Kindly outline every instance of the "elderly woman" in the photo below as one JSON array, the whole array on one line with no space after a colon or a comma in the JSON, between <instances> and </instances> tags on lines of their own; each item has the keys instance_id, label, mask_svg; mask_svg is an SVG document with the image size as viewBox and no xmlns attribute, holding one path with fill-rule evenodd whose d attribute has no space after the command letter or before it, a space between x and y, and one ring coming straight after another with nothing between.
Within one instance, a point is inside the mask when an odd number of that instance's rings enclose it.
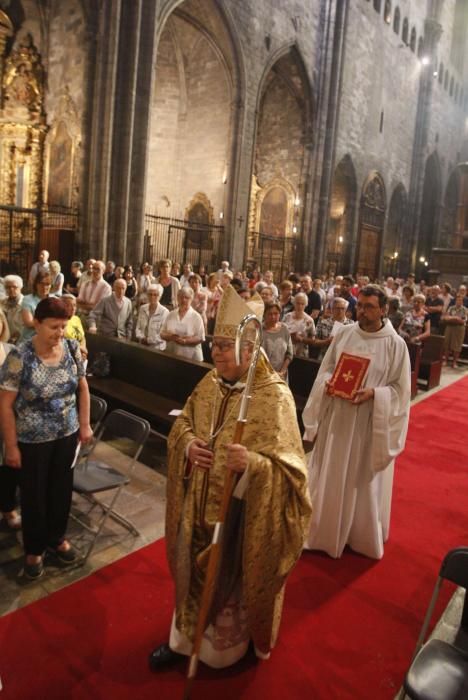
<instances>
[{"instance_id":1,"label":"elderly woman","mask_svg":"<svg viewBox=\"0 0 468 700\"><path fill-rule=\"evenodd\" d=\"M203 361L203 356L201 344L205 339L205 333L202 317L191 306L194 293L190 287L184 287L179 290L177 297L178 307L169 313L164 322L160 334L162 339L167 341L167 350L176 355L192 360Z\"/></svg>"},{"instance_id":2,"label":"elderly woman","mask_svg":"<svg viewBox=\"0 0 468 700\"><path fill-rule=\"evenodd\" d=\"M61 267L58 261L54 260L49 263L49 270L51 278L51 288L50 293L56 296L61 296L63 291L64 280L64 276L61 271Z\"/></svg>"},{"instance_id":3,"label":"elderly woman","mask_svg":"<svg viewBox=\"0 0 468 700\"><path fill-rule=\"evenodd\" d=\"M413 309L413 301L415 292L413 287L409 285L404 285L402 289L402 295L400 305L400 310L405 314Z\"/></svg>"},{"instance_id":4,"label":"elderly woman","mask_svg":"<svg viewBox=\"0 0 468 700\"><path fill-rule=\"evenodd\" d=\"M78 557L65 537L72 496L73 474L71 467L75 458L78 442L88 442L92 436L89 420L90 400L79 347L76 341L63 339L69 316L68 308L61 299L50 297L42 300L36 307L34 317L35 336L10 352L0 371L0 411L5 448L5 464L19 470L22 516L23 543L25 552L24 576L33 581L43 575L43 558L46 550L50 551L64 564L74 563ZM77 406L77 390L79 394L79 410Z\"/></svg>"},{"instance_id":5,"label":"elderly woman","mask_svg":"<svg viewBox=\"0 0 468 700\"><path fill-rule=\"evenodd\" d=\"M77 306L76 297L72 294L66 293L61 296L64 302L70 315L65 329L64 336L67 339L71 339L76 340L79 344L81 353L83 360L86 360L88 356L85 334L80 317L76 315L76 310Z\"/></svg>"},{"instance_id":6,"label":"elderly woman","mask_svg":"<svg viewBox=\"0 0 468 700\"><path fill-rule=\"evenodd\" d=\"M18 475L16 470L4 464L3 459L0 468L0 510L3 520L10 529L19 529L21 526L21 519L16 510L16 492L18 484ZM13 345L8 343L9 337L9 332L7 320L3 312L0 309L0 367L2 366Z\"/></svg>"},{"instance_id":7,"label":"elderly woman","mask_svg":"<svg viewBox=\"0 0 468 700\"><path fill-rule=\"evenodd\" d=\"M178 278L171 274L172 263L170 259L162 259L159 264L159 275L155 281L163 287L163 292L160 299L161 304L171 311L177 307L177 296L180 289L180 284Z\"/></svg>"},{"instance_id":8,"label":"elderly woman","mask_svg":"<svg viewBox=\"0 0 468 700\"><path fill-rule=\"evenodd\" d=\"M146 294L148 303L142 305L139 310L135 332L136 340L141 343L155 349L162 351L166 349L166 342L162 339L160 334L161 328L165 320L170 313L166 307L159 303L164 288L159 284L154 284L147 287Z\"/></svg>"},{"instance_id":9,"label":"elderly woman","mask_svg":"<svg viewBox=\"0 0 468 700\"><path fill-rule=\"evenodd\" d=\"M133 269L132 265L126 265L124 268L124 272L123 277L126 282L127 286L125 292L125 297L129 299L133 302L135 302L138 294L138 284Z\"/></svg>"},{"instance_id":10,"label":"elderly woman","mask_svg":"<svg viewBox=\"0 0 468 700\"><path fill-rule=\"evenodd\" d=\"M277 302L270 302L265 306L264 319L264 329L262 345L272 366L279 374L283 379L287 380L287 370L294 354L290 333L286 325L280 321L281 305Z\"/></svg>"},{"instance_id":11,"label":"elderly woman","mask_svg":"<svg viewBox=\"0 0 468 700\"><path fill-rule=\"evenodd\" d=\"M10 343L16 343L20 336L23 328L22 311L21 304L22 306L23 296L21 292L23 286L23 282L22 278L16 275L7 275L4 279L4 284L7 297L1 301L1 307L6 317L10 334Z\"/></svg>"},{"instance_id":12,"label":"elderly woman","mask_svg":"<svg viewBox=\"0 0 468 700\"><path fill-rule=\"evenodd\" d=\"M192 289L194 293L192 303L192 307L199 313L202 318L206 332L207 326L207 295L206 291L202 289L202 282L201 278L198 274L194 273L189 276L189 285Z\"/></svg>"},{"instance_id":13,"label":"elderly woman","mask_svg":"<svg viewBox=\"0 0 468 700\"><path fill-rule=\"evenodd\" d=\"M425 309L425 303L426 299L423 294L416 294L413 298L413 307L410 311L406 312L400 325L398 332L407 342L415 343L419 343L426 338L430 336L430 318Z\"/></svg>"},{"instance_id":14,"label":"elderly woman","mask_svg":"<svg viewBox=\"0 0 468 700\"><path fill-rule=\"evenodd\" d=\"M23 327L18 342L23 342L32 338L36 331L34 316L35 310L40 301L48 297L51 289L51 278L49 273L44 271L40 271L33 280L32 289L32 294L24 296L22 303L22 317Z\"/></svg>"},{"instance_id":15,"label":"elderly woman","mask_svg":"<svg viewBox=\"0 0 468 700\"><path fill-rule=\"evenodd\" d=\"M464 297L463 293L457 293L455 299L455 303L447 308L446 313L441 317L445 325L445 359L448 364L451 353L453 357L452 362L453 369L457 367L457 362L461 352L465 335L465 330L468 319L468 308L464 306Z\"/></svg>"},{"instance_id":16,"label":"elderly woman","mask_svg":"<svg viewBox=\"0 0 468 700\"><path fill-rule=\"evenodd\" d=\"M349 305L348 301L340 297L335 297L328 302L324 315L319 320L316 327L316 333L311 345L315 347L319 348L319 356L323 356L328 348L339 325L352 325L354 322L345 315ZM328 306L331 305L331 315L328 314Z\"/></svg>"},{"instance_id":17,"label":"elderly woman","mask_svg":"<svg viewBox=\"0 0 468 700\"><path fill-rule=\"evenodd\" d=\"M144 304L148 302L147 295L147 291L150 286L156 284L156 279L153 275L153 268L151 264L147 262L145 262L141 265L139 274L137 275L138 293L138 305Z\"/></svg>"},{"instance_id":18,"label":"elderly woman","mask_svg":"<svg viewBox=\"0 0 468 700\"><path fill-rule=\"evenodd\" d=\"M305 311L308 301L307 295L301 291L294 298L294 311L288 313L283 317L283 322L289 330L294 348L294 356L307 358L309 355L309 346L315 335L315 325L313 320Z\"/></svg>"},{"instance_id":19,"label":"elderly woman","mask_svg":"<svg viewBox=\"0 0 468 700\"><path fill-rule=\"evenodd\" d=\"M283 321L285 316L294 310L293 285L292 281L285 280L279 284L279 298L278 300L281 306L281 315L280 317Z\"/></svg>"},{"instance_id":20,"label":"elderly woman","mask_svg":"<svg viewBox=\"0 0 468 700\"><path fill-rule=\"evenodd\" d=\"M212 334L214 329L218 306L222 296L223 292L219 283L219 278L217 273L212 273L208 276L207 285L207 329L208 333Z\"/></svg>"}]
</instances>

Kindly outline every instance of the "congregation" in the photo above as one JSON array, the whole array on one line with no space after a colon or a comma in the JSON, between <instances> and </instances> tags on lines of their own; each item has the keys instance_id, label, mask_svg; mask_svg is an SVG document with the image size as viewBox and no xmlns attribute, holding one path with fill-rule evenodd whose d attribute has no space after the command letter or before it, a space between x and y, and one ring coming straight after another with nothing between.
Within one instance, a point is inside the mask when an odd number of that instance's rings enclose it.
<instances>
[{"instance_id":1,"label":"congregation","mask_svg":"<svg viewBox=\"0 0 468 700\"><path fill-rule=\"evenodd\" d=\"M156 265L144 261L136 274L132 265L118 265L112 261L105 262L89 258L84 264L74 260L68 274L63 274L59 261L49 261L49 252L43 249L29 274L29 294L23 295L23 281L16 275L8 275L0 283L0 307L4 314L4 340L9 329L9 342L14 344L32 337L34 309L41 299L50 295L66 298L73 312L65 336L78 340L86 356L85 331L136 341L149 347L199 361L204 359L202 347L213 332L218 308L224 290L231 285L245 301L257 292L265 303L264 347L274 368L286 379L288 366L294 356L322 359L339 325L356 322L356 304L359 291L371 281L366 276L332 275L290 272L284 280L275 280L272 270L261 271L255 266L249 271L232 271L228 261L222 261L219 270L210 272L203 266L195 273L191 264L163 259ZM406 279L389 277L384 280L372 280L383 287L388 299L388 318L397 332L409 344L420 344L431 334L445 335L445 361L456 367L464 341L468 314L468 299L466 283L454 288L447 282L430 286L422 279L416 283L414 274L409 274Z\"/></svg>"},{"instance_id":2,"label":"congregation","mask_svg":"<svg viewBox=\"0 0 468 700\"><path fill-rule=\"evenodd\" d=\"M211 360L213 340L219 309L228 289L248 303L257 299L264 305L262 346L272 368L288 384L288 368L295 357L322 360L326 355L330 372L325 377L325 362L314 387L316 392L328 381L339 356L329 350L355 336L341 333L344 328L365 328L367 304L360 300L363 295L373 294L376 316L375 339L385 318L385 337L393 328L391 357L386 364L388 369L398 356L398 365L408 364L408 354L401 349L408 345L420 345L432 334L445 334L445 359L456 368L464 341L468 315L467 287L462 284L455 290L447 283L430 287L410 274L404 279L369 280L366 276L314 275L309 271L288 273L283 280L275 279L272 270L261 271L255 266L248 271L232 270L228 261L222 261L218 269L211 272L202 266L196 273L191 264L162 259L156 266L144 261L136 275L131 265L119 265L90 258L84 264L75 260L66 275L58 261L49 261L49 251L42 250L30 271L27 289L23 289L23 280L15 274L7 275L0 283L0 306L2 365L13 347L25 347L39 332L40 345L42 328L37 312L50 299L62 300L63 308L51 311L62 322L64 338L79 345L82 361L87 359L86 332L131 341L193 361ZM310 534L307 546L324 549L334 556L340 556L345 544L353 541L351 518L349 536L342 533L337 543L320 545L320 536ZM315 439L319 398L312 392L303 417L307 438ZM0 503L3 518L10 528L18 528L22 524L11 495ZM382 534L369 546L359 544L356 549L372 557L381 558L389 518ZM6 388L14 359L3 372L2 388ZM401 421L406 422L406 408L402 408ZM380 523L386 517L379 512L376 522ZM407 394L406 371L405 378L402 396ZM81 377L86 369L77 364ZM31 579L37 573L32 562ZM317 522L319 507L313 516ZM387 495L391 499L391 483Z\"/></svg>"}]
</instances>

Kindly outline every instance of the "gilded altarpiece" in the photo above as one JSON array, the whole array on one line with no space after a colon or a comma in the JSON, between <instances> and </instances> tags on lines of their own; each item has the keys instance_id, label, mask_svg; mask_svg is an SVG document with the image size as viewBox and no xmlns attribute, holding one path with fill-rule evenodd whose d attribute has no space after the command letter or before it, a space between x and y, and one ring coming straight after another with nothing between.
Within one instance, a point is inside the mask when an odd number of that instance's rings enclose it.
<instances>
[{"instance_id":1,"label":"gilded altarpiece","mask_svg":"<svg viewBox=\"0 0 468 700\"><path fill-rule=\"evenodd\" d=\"M2 89L0 116L0 204L31 208L39 207L42 203L42 194L44 143L47 129L44 111L44 71L40 56L34 44L31 35L27 36L15 46L3 62Z\"/></svg>"}]
</instances>

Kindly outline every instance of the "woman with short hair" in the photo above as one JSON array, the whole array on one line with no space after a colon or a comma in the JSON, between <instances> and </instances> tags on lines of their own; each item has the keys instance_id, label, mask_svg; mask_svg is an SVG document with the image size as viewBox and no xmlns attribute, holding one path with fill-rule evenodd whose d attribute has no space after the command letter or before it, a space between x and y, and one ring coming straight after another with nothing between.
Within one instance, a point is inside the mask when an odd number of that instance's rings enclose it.
<instances>
[{"instance_id":1,"label":"woman with short hair","mask_svg":"<svg viewBox=\"0 0 468 700\"><path fill-rule=\"evenodd\" d=\"M405 314L398 330L399 334L408 342L413 343L419 343L430 336L430 320L429 315L426 311L424 306L426 297L422 294L416 294L413 298L413 308Z\"/></svg>"},{"instance_id":2,"label":"woman with short hair","mask_svg":"<svg viewBox=\"0 0 468 700\"><path fill-rule=\"evenodd\" d=\"M265 305L264 318L264 329L262 345L272 366L286 382L287 380L287 369L294 356L293 345L291 339L290 333L286 325L280 321L281 305L277 302L271 302Z\"/></svg>"},{"instance_id":3,"label":"woman with short hair","mask_svg":"<svg viewBox=\"0 0 468 700\"><path fill-rule=\"evenodd\" d=\"M169 313L168 309L160 303L160 299L163 292L163 287L159 284L154 284L147 287L146 294L148 303L142 305L139 310L136 327L135 334L137 341L154 349L162 351L166 349L166 342L162 339L160 334L161 328L165 320Z\"/></svg>"},{"instance_id":4,"label":"woman with short hair","mask_svg":"<svg viewBox=\"0 0 468 700\"><path fill-rule=\"evenodd\" d=\"M205 334L203 321L199 313L191 307L192 300L194 295L192 288L188 287L184 287L179 290L177 297L178 307L169 313L165 320L161 329L161 338L167 341L167 351L179 356L192 360L203 361L203 354L201 344L205 339Z\"/></svg>"},{"instance_id":5,"label":"woman with short hair","mask_svg":"<svg viewBox=\"0 0 468 700\"><path fill-rule=\"evenodd\" d=\"M202 287L202 280L199 274L192 273L189 278L189 285L192 289L194 293L192 301L192 307L199 313L202 318L206 332L207 326L207 296L206 292Z\"/></svg>"},{"instance_id":6,"label":"woman with short hair","mask_svg":"<svg viewBox=\"0 0 468 700\"><path fill-rule=\"evenodd\" d=\"M315 323L311 316L305 313L305 309L308 303L308 298L305 293L301 292L296 294L293 301L294 305L294 310L286 314L283 319L283 322L289 330L294 348L294 355L300 357L309 358L309 346L315 335Z\"/></svg>"},{"instance_id":7,"label":"woman with short hair","mask_svg":"<svg viewBox=\"0 0 468 700\"><path fill-rule=\"evenodd\" d=\"M162 286L163 292L160 299L160 303L170 311L177 307L177 295L180 288L180 284L178 278L171 274L172 262L170 259L162 259L159 263L159 276L156 278L156 282Z\"/></svg>"},{"instance_id":8,"label":"woman with short hair","mask_svg":"<svg viewBox=\"0 0 468 700\"><path fill-rule=\"evenodd\" d=\"M86 444L91 438L89 393L78 343L73 340L65 340L64 333L69 317L67 305L63 300L51 297L40 300L35 310L34 317L35 335L20 346L12 349L0 371L0 412L5 448L5 464L19 470L23 539L25 553L24 574L30 581L42 577L44 552L49 549L63 564L73 564L78 557L65 537L72 496L73 474L71 467L74 461L79 441ZM77 391L80 399L77 408Z\"/></svg>"},{"instance_id":9,"label":"woman with short hair","mask_svg":"<svg viewBox=\"0 0 468 700\"><path fill-rule=\"evenodd\" d=\"M51 277L48 271L39 271L32 282L32 294L25 295L22 302L22 315L23 327L18 342L23 342L32 338L35 333L34 315L36 307L41 301L49 296L51 288Z\"/></svg>"},{"instance_id":10,"label":"woman with short hair","mask_svg":"<svg viewBox=\"0 0 468 700\"><path fill-rule=\"evenodd\" d=\"M64 280L64 276L61 271L61 267L58 261L54 260L49 263L49 270L51 278L51 289L50 293L56 296L61 296L63 291Z\"/></svg>"}]
</instances>

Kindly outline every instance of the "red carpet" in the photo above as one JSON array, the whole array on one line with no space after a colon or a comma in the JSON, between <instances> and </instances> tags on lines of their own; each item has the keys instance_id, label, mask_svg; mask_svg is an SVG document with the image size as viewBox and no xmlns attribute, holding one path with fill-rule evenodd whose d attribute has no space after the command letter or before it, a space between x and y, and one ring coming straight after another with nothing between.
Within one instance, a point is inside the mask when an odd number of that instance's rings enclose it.
<instances>
[{"instance_id":1,"label":"red carpet","mask_svg":"<svg viewBox=\"0 0 468 700\"><path fill-rule=\"evenodd\" d=\"M442 556L449 548L468 543L468 498L466 484L467 449L466 440L466 401L468 382L466 378L413 407L407 449L397 464L391 536L382 561L375 563L348 551L338 562L316 553L305 553L289 582L279 644L270 661L257 664L247 659L239 667L218 673L202 667L192 698L206 700L243 698L251 700L342 699L391 699L395 695L412 652ZM161 540L59 592L0 619L0 675L5 689L0 694L1 700L161 699L180 699L183 687L183 669L179 669L155 676L146 669L146 655L154 645L165 640L171 619L172 589L164 558L164 544Z\"/></svg>"}]
</instances>

